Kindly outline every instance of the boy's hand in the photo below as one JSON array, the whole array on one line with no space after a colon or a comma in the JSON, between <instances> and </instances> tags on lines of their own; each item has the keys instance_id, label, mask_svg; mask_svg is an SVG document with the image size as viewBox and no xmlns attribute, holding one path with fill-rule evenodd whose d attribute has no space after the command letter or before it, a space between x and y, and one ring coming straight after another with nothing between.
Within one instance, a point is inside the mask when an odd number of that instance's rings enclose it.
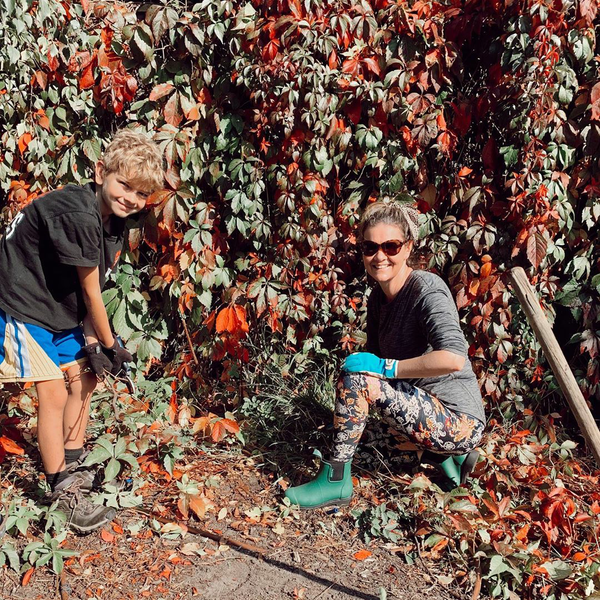
<instances>
[{"instance_id":1,"label":"boy's hand","mask_svg":"<svg viewBox=\"0 0 600 600\"><path fill-rule=\"evenodd\" d=\"M396 378L396 371L397 361L392 359L382 359L371 353L363 352L359 352L350 355L346 358L342 366L342 371L351 372L363 373L380 378Z\"/></svg>"},{"instance_id":2,"label":"boy's hand","mask_svg":"<svg viewBox=\"0 0 600 600\"><path fill-rule=\"evenodd\" d=\"M117 376L123 369L123 363L129 363L133 361L133 357L130 352L125 349L120 343L118 339L115 336L113 345L110 348L102 347L103 353L111 363L108 369L111 373L113 375Z\"/></svg>"},{"instance_id":3,"label":"boy's hand","mask_svg":"<svg viewBox=\"0 0 600 600\"><path fill-rule=\"evenodd\" d=\"M102 350L100 343L96 342L85 346L84 347L90 366L95 375L100 378L104 378L105 372L110 372L113 364Z\"/></svg>"}]
</instances>

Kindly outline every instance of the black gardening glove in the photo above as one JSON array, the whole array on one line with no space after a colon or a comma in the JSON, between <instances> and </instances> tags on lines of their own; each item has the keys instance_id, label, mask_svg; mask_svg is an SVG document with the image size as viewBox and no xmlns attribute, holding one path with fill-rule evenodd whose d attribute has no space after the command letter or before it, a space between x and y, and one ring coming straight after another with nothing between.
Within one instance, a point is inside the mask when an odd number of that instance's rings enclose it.
<instances>
[{"instance_id":1,"label":"black gardening glove","mask_svg":"<svg viewBox=\"0 0 600 600\"><path fill-rule=\"evenodd\" d=\"M112 368L112 362L103 351L100 343L96 342L85 346L84 347L91 369L98 378L103 378L106 371L110 372Z\"/></svg>"},{"instance_id":2,"label":"black gardening glove","mask_svg":"<svg viewBox=\"0 0 600 600\"><path fill-rule=\"evenodd\" d=\"M133 355L123 347L117 337L115 336L113 345L109 348L102 346L102 351L105 356L112 363L108 369L112 375L117 376L124 370L124 363L129 363L133 361Z\"/></svg>"}]
</instances>

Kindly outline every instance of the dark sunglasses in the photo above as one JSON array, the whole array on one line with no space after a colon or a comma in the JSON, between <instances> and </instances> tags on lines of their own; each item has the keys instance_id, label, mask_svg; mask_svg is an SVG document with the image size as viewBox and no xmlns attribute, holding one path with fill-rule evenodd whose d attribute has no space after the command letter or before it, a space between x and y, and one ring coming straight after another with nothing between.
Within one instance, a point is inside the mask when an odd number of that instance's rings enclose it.
<instances>
[{"instance_id":1,"label":"dark sunglasses","mask_svg":"<svg viewBox=\"0 0 600 600\"><path fill-rule=\"evenodd\" d=\"M362 241L359 246L363 255L368 257L373 256L381 249L386 256L394 256L398 254L405 243L398 240L389 240L380 244L370 241Z\"/></svg>"}]
</instances>

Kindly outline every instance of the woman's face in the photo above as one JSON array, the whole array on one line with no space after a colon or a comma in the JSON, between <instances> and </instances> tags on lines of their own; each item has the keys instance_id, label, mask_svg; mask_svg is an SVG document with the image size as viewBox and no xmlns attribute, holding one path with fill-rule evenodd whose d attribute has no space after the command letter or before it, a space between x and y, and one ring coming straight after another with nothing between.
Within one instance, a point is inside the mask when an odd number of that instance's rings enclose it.
<instances>
[{"instance_id":1,"label":"woman's face","mask_svg":"<svg viewBox=\"0 0 600 600\"><path fill-rule=\"evenodd\" d=\"M378 284L388 287L399 280L403 283L406 272L406 263L413 245L411 241L404 244L396 255L387 256L381 248L372 256L365 256L363 253L363 260L367 272ZM401 242L405 242L405 238L399 226L383 223L378 223L364 230L363 237L364 241L370 241L379 244L393 240L397 240Z\"/></svg>"}]
</instances>

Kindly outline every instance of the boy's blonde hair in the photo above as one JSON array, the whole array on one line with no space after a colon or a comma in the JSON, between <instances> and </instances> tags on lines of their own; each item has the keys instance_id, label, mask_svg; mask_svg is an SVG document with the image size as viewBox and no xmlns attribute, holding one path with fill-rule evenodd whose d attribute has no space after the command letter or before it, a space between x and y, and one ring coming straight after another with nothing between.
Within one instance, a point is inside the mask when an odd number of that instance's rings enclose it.
<instances>
[{"instance_id":1,"label":"boy's blonde hair","mask_svg":"<svg viewBox=\"0 0 600 600\"><path fill-rule=\"evenodd\" d=\"M105 175L112 173L119 173L125 177L129 183L139 191L148 192L153 192L164 187L164 170L163 157L159 148L147 135L126 129L122 129L116 133L107 147L101 159Z\"/></svg>"},{"instance_id":2,"label":"boy's blonde hair","mask_svg":"<svg viewBox=\"0 0 600 600\"><path fill-rule=\"evenodd\" d=\"M379 223L383 223L398 226L402 232L404 237L404 241L417 241L419 236L418 211L414 205L406 202L400 202L386 197L381 200L374 202L368 206L362 216L359 227L359 236L362 239L367 228L371 227Z\"/></svg>"}]
</instances>

